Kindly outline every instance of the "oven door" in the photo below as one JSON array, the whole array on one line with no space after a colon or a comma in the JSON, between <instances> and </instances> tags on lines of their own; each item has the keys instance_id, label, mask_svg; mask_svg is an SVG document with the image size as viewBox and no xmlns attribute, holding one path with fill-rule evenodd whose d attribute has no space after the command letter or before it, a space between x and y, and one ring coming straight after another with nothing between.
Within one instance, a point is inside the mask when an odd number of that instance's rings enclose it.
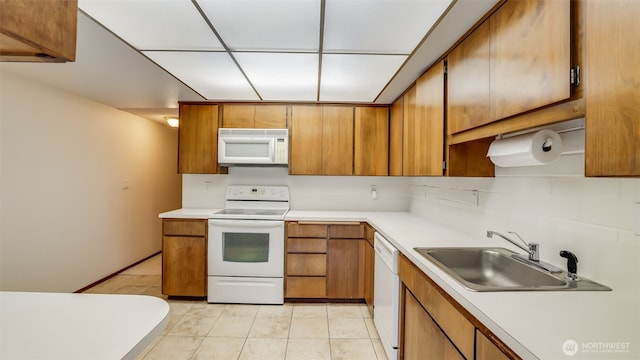
<instances>
[{"instance_id":1,"label":"oven door","mask_svg":"<svg viewBox=\"0 0 640 360\"><path fill-rule=\"evenodd\" d=\"M208 276L268 277L283 277L284 271L284 221L256 220L225 220L209 219L208 246Z\"/></svg>"}]
</instances>

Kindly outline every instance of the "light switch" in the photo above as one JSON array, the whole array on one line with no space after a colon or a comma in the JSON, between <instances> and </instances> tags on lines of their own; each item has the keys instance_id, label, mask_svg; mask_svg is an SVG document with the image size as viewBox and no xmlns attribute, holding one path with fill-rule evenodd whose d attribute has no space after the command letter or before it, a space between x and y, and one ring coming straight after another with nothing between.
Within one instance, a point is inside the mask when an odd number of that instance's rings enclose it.
<instances>
[{"instance_id":1,"label":"light switch","mask_svg":"<svg viewBox=\"0 0 640 360\"><path fill-rule=\"evenodd\" d=\"M125 179L121 180L121 189L124 190L128 190L129 188L129 183L128 179Z\"/></svg>"}]
</instances>

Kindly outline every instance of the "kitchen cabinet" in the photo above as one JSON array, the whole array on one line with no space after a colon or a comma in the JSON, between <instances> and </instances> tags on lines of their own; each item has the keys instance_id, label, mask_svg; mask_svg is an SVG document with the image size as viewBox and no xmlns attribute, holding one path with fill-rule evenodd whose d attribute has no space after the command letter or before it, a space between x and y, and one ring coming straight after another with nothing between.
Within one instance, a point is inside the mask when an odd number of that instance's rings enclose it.
<instances>
[{"instance_id":1,"label":"kitchen cabinet","mask_svg":"<svg viewBox=\"0 0 640 360\"><path fill-rule=\"evenodd\" d=\"M447 55L447 133L452 134L487 124L491 121L489 114L490 95L489 76L490 71L489 58L489 21L485 21Z\"/></svg>"},{"instance_id":2,"label":"kitchen cabinet","mask_svg":"<svg viewBox=\"0 0 640 360\"><path fill-rule=\"evenodd\" d=\"M477 128L496 121L570 99L575 91L572 87L570 79L572 60L579 61L580 55L577 49L581 46L579 38L572 39L572 25L580 20L577 4L576 15L572 20L570 0L512 0L506 2L472 32L447 55L448 68L447 77L447 131L449 135ZM551 122L543 117L532 120L542 123ZM554 116L563 114L550 114Z\"/></svg>"},{"instance_id":3,"label":"kitchen cabinet","mask_svg":"<svg viewBox=\"0 0 640 360\"><path fill-rule=\"evenodd\" d=\"M585 151L585 176L640 176L640 85L640 48L640 34L637 30L637 22L640 15L640 1L601 1L587 0L585 28L586 46L585 80L586 84Z\"/></svg>"},{"instance_id":4,"label":"kitchen cabinet","mask_svg":"<svg viewBox=\"0 0 640 360\"><path fill-rule=\"evenodd\" d=\"M326 298L327 242L328 228L326 224L291 222L287 222L286 226L285 261L285 298Z\"/></svg>"},{"instance_id":5,"label":"kitchen cabinet","mask_svg":"<svg viewBox=\"0 0 640 360\"><path fill-rule=\"evenodd\" d=\"M179 136L178 173L185 173L208 174L226 173L226 168L218 167L217 156L218 124L218 105L200 104L192 104L180 103L179 108L180 127L179 128Z\"/></svg>"},{"instance_id":6,"label":"kitchen cabinet","mask_svg":"<svg viewBox=\"0 0 640 360\"><path fill-rule=\"evenodd\" d=\"M0 2L0 61L32 62L60 62L75 61L76 51L77 15L78 11L77 0L36 1L30 0L5 0Z\"/></svg>"},{"instance_id":7,"label":"kitchen cabinet","mask_svg":"<svg viewBox=\"0 0 640 360\"><path fill-rule=\"evenodd\" d=\"M162 271L162 293L171 296L203 297L207 295L207 220L183 219L163 219Z\"/></svg>"},{"instance_id":8,"label":"kitchen cabinet","mask_svg":"<svg viewBox=\"0 0 640 360\"><path fill-rule=\"evenodd\" d=\"M359 106L355 108L355 118L354 125L355 129L354 144L354 175L363 176L384 176L388 175L389 139L389 109L386 107L367 107Z\"/></svg>"},{"instance_id":9,"label":"kitchen cabinet","mask_svg":"<svg viewBox=\"0 0 640 360\"><path fill-rule=\"evenodd\" d=\"M494 120L501 119L564 100L571 96L570 72L571 62L571 23L570 0L510 0L503 5L489 18L490 26L490 118Z\"/></svg>"},{"instance_id":10,"label":"kitchen cabinet","mask_svg":"<svg viewBox=\"0 0 640 360\"><path fill-rule=\"evenodd\" d=\"M287 128L287 105L235 104L224 104L222 107L222 127L227 128Z\"/></svg>"},{"instance_id":11,"label":"kitchen cabinet","mask_svg":"<svg viewBox=\"0 0 640 360\"><path fill-rule=\"evenodd\" d=\"M344 223L342 224L330 224L329 229L327 264L327 297L330 299L362 299L364 295L364 223Z\"/></svg>"},{"instance_id":12,"label":"kitchen cabinet","mask_svg":"<svg viewBox=\"0 0 640 360\"><path fill-rule=\"evenodd\" d=\"M406 94L407 100L405 104L405 115L403 125L403 176L443 176L444 144L444 61L435 64L417 80L415 87Z\"/></svg>"},{"instance_id":13,"label":"kitchen cabinet","mask_svg":"<svg viewBox=\"0 0 640 360\"><path fill-rule=\"evenodd\" d=\"M409 360L430 359L457 360L464 360L464 357L459 353L455 347L427 312L409 290L405 289L403 306L404 308L404 318L402 330L403 338L403 352L401 358Z\"/></svg>"},{"instance_id":14,"label":"kitchen cabinet","mask_svg":"<svg viewBox=\"0 0 640 360\"><path fill-rule=\"evenodd\" d=\"M287 222L286 229L285 298L308 299L362 299L364 295L364 223L328 223L306 222Z\"/></svg>"},{"instance_id":15,"label":"kitchen cabinet","mask_svg":"<svg viewBox=\"0 0 640 360\"><path fill-rule=\"evenodd\" d=\"M509 359L520 359L517 355L492 334L488 336L489 330L411 262L402 254L399 258L398 268L399 276L402 283L401 288L402 295L400 354L403 359L434 358L467 359L480 359L484 356L491 356L493 350ZM487 343L478 346L476 343L476 333L485 335ZM434 351L431 357L426 356L430 351ZM500 357L489 357L485 359L497 359Z\"/></svg>"},{"instance_id":16,"label":"kitchen cabinet","mask_svg":"<svg viewBox=\"0 0 640 360\"><path fill-rule=\"evenodd\" d=\"M404 104L406 95L405 95L394 102L390 108L389 131L389 176L402 176L403 170L402 158L403 154L403 130L404 108Z\"/></svg>"},{"instance_id":17,"label":"kitchen cabinet","mask_svg":"<svg viewBox=\"0 0 640 360\"><path fill-rule=\"evenodd\" d=\"M365 228L364 255L364 299L370 314L373 315L374 295L374 283L375 267L374 269L375 260L374 239L375 229L366 223Z\"/></svg>"},{"instance_id":18,"label":"kitchen cabinet","mask_svg":"<svg viewBox=\"0 0 640 360\"><path fill-rule=\"evenodd\" d=\"M506 360L511 359L499 349L497 345L492 342L480 331L476 330L476 350L475 348L476 356L475 360Z\"/></svg>"},{"instance_id":19,"label":"kitchen cabinet","mask_svg":"<svg viewBox=\"0 0 640 360\"><path fill-rule=\"evenodd\" d=\"M353 107L339 106L300 105L291 107L290 136L290 152L289 170L291 175L353 175L353 134L354 130Z\"/></svg>"}]
</instances>

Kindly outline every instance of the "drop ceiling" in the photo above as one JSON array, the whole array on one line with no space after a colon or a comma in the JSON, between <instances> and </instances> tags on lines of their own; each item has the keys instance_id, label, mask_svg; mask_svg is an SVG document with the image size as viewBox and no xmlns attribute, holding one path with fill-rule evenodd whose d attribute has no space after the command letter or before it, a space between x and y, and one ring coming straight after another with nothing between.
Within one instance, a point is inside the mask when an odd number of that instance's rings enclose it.
<instances>
[{"instance_id":1,"label":"drop ceiling","mask_svg":"<svg viewBox=\"0 0 640 360\"><path fill-rule=\"evenodd\" d=\"M375 102L403 65L452 5L452 0L123 0L79 0L79 9L207 100L218 101L293 101L316 102Z\"/></svg>"},{"instance_id":2,"label":"drop ceiling","mask_svg":"<svg viewBox=\"0 0 640 360\"><path fill-rule=\"evenodd\" d=\"M206 22L206 1L172 0L106 0L101 2L80 0L79 5L76 61L62 64L40 63L0 63L0 78L3 72L13 72L70 93L152 120L164 122L164 116L178 115L178 101L260 101L355 102L390 104L399 96L436 60L500 0L453 0L446 8L445 12L429 30L415 14L399 16L390 9L382 20L373 18L380 15L381 8L373 6L405 3L409 6L431 4L431 0L362 0L322 1L298 0L280 1L276 12L275 5L261 8L261 4L272 4L267 0L251 2L256 8L237 8L234 3L250 4L243 0L229 1L215 5L234 7L223 11L230 14L221 18L211 16L210 24ZM402 25L403 32L422 25L425 32L413 38L397 35L395 27ZM324 6L324 21L308 19L313 10L321 18L320 6ZM314 32L317 37L311 48L306 48L308 32ZM283 28L266 26L286 21L289 27L281 34ZM235 24L243 24L233 33L229 33ZM98 16L98 9L106 17L102 21ZM175 45L190 49L176 51ZM299 15L287 19L291 11ZM311 30L292 31L291 27ZM203 43L213 48L200 49ZM221 71L223 66L231 67L229 71ZM358 14L353 15L353 8L361 10ZM114 24L107 23L106 16L111 18ZM401 5L396 11L407 11ZM284 37L279 44L273 42Z\"/></svg>"}]
</instances>

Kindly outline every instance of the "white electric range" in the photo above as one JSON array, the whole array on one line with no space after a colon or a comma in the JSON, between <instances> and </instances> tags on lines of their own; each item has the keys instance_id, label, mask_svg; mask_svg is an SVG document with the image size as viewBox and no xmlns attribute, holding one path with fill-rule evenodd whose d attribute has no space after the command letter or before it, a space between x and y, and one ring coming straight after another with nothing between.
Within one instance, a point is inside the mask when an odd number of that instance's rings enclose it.
<instances>
[{"instance_id":1,"label":"white electric range","mask_svg":"<svg viewBox=\"0 0 640 360\"><path fill-rule=\"evenodd\" d=\"M287 186L256 186L232 185L227 187L225 208L209 216L208 249L208 303L284 304L283 282L284 272L284 219L289 207L289 190Z\"/></svg>"}]
</instances>

